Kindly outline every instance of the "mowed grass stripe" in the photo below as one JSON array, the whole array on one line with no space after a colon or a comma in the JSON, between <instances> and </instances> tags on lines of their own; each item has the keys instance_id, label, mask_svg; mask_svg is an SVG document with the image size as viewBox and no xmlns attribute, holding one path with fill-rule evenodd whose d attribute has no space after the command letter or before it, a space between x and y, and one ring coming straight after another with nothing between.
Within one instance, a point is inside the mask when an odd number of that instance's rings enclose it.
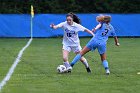
<instances>
[{"instance_id":1,"label":"mowed grass stripe","mask_svg":"<svg viewBox=\"0 0 140 93\"><path fill-rule=\"evenodd\" d=\"M138 93L140 92L139 88L140 84L140 75L135 74L140 70L139 54L140 50L139 48L140 44L140 38L133 38L135 39L127 38L119 38L121 46L117 48L114 44L114 42L113 38L110 38L107 45L107 53L108 59L110 66L111 74L110 76L106 76L103 68L101 63L99 55L97 51L93 52L89 52L85 57L86 57L89 63L92 70L91 74L86 73L86 71L83 65L79 62L75 65L71 74L58 74L56 71L56 67L60 64L62 64L62 38L46 38L44 39L34 39L30 47L26 50L24 54L21 62L17 67L12 77L8 83L6 87L4 87L3 92L4 93L58 93L84 93L82 92L89 93L127 93L125 92L132 93ZM90 38L81 38L81 44L82 46L86 45L86 44ZM69 60L71 61L75 55L76 54L70 53L70 57Z\"/></svg>"}]
</instances>

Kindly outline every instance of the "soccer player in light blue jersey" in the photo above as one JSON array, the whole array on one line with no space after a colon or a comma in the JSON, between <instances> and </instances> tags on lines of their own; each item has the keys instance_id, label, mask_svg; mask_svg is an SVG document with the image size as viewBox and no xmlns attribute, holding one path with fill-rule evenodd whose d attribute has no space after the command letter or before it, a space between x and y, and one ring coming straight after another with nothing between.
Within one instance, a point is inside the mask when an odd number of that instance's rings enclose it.
<instances>
[{"instance_id":1,"label":"soccer player in light blue jersey","mask_svg":"<svg viewBox=\"0 0 140 93\"><path fill-rule=\"evenodd\" d=\"M96 19L99 23L96 27L96 28L93 29L93 32L96 32L95 36L92 38L82 50L81 52L80 50L80 53L76 55L76 56L70 64L72 68L74 64L85 54L90 51L95 51L93 50L98 49L98 51L100 55L103 66L105 69L107 75L111 74L110 73L109 67L108 65L108 61L106 59L106 44L109 36L113 36L115 41L115 45L119 46L120 45L117 38L115 31L113 27L110 23L111 19L111 16L106 15L102 16L104 15L100 16L97 16Z\"/></svg>"}]
</instances>

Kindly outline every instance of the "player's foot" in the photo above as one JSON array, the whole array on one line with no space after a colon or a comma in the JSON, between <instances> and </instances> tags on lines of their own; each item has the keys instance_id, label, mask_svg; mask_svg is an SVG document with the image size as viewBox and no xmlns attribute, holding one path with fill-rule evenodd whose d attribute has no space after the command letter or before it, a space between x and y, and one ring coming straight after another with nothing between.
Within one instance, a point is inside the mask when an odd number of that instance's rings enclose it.
<instances>
[{"instance_id":1,"label":"player's foot","mask_svg":"<svg viewBox=\"0 0 140 93\"><path fill-rule=\"evenodd\" d=\"M88 71L86 72L91 73L91 71L89 67L85 69Z\"/></svg>"},{"instance_id":2,"label":"player's foot","mask_svg":"<svg viewBox=\"0 0 140 93\"><path fill-rule=\"evenodd\" d=\"M71 71L67 71L67 73L71 73Z\"/></svg>"},{"instance_id":3,"label":"player's foot","mask_svg":"<svg viewBox=\"0 0 140 93\"><path fill-rule=\"evenodd\" d=\"M106 75L110 75L110 72L108 68L106 71Z\"/></svg>"},{"instance_id":4,"label":"player's foot","mask_svg":"<svg viewBox=\"0 0 140 93\"><path fill-rule=\"evenodd\" d=\"M72 67L70 66L68 67L67 68L67 72L70 73L71 73Z\"/></svg>"},{"instance_id":5,"label":"player's foot","mask_svg":"<svg viewBox=\"0 0 140 93\"><path fill-rule=\"evenodd\" d=\"M72 64L71 64L70 63L71 67L75 66Z\"/></svg>"}]
</instances>

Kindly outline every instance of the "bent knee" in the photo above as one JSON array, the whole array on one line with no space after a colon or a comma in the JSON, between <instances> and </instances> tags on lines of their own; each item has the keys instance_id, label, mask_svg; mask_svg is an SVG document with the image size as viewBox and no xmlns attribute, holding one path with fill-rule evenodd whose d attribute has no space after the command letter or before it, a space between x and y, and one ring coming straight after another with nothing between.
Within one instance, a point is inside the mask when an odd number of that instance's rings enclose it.
<instances>
[{"instance_id":1,"label":"bent knee","mask_svg":"<svg viewBox=\"0 0 140 93\"><path fill-rule=\"evenodd\" d=\"M83 62L88 61L83 57L81 57L80 61Z\"/></svg>"}]
</instances>

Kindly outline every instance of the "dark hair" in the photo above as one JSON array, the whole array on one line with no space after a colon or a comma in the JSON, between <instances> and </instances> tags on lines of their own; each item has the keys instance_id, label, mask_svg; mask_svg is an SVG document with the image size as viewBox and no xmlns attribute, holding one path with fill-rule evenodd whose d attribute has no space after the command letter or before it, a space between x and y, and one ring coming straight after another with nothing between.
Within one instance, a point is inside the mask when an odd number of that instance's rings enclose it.
<instances>
[{"instance_id":1,"label":"dark hair","mask_svg":"<svg viewBox=\"0 0 140 93\"><path fill-rule=\"evenodd\" d=\"M77 15L71 12L67 14L67 18L69 16L73 18L73 21L79 24L81 24L81 20L79 19Z\"/></svg>"}]
</instances>

